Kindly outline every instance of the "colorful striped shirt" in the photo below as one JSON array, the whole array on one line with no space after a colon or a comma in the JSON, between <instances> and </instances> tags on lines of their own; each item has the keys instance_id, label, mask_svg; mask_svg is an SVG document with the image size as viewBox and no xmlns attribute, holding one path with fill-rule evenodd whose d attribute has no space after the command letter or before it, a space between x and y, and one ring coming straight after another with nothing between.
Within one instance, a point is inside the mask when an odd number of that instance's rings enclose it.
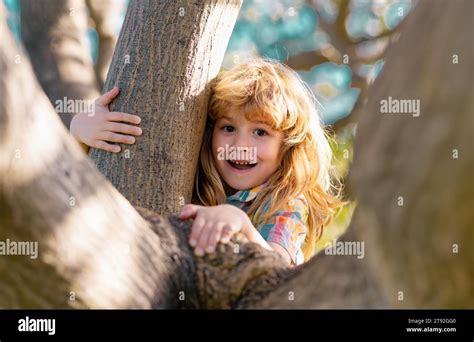
<instances>
[{"instance_id":1,"label":"colorful striped shirt","mask_svg":"<svg viewBox=\"0 0 474 342\"><path fill-rule=\"evenodd\" d=\"M272 242L277 244L284 248L288 253L294 266L304 263L304 256L301 248L304 242L307 232L308 206L304 196L302 195L288 201L284 208L282 208L276 212L266 221L262 222L261 218L269 208L265 205L260 214L254 214L250 219L253 224L267 242ZM247 213L250 206L259 193L267 184L263 184L248 190L241 190L232 195L227 198L227 203L238 207Z\"/></svg>"}]
</instances>

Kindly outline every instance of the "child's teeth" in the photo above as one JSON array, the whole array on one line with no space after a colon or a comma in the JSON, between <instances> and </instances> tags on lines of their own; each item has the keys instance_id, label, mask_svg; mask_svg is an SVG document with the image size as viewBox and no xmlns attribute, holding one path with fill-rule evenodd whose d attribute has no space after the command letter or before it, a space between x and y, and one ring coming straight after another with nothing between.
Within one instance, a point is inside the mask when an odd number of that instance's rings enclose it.
<instances>
[{"instance_id":1,"label":"child's teeth","mask_svg":"<svg viewBox=\"0 0 474 342\"><path fill-rule=\"evenodd\" d=\"M251 163L250 161L230 161L232 160L228 161L233 164L240 165L255 165L255 163Z\"/></svg>"}]
</instances>

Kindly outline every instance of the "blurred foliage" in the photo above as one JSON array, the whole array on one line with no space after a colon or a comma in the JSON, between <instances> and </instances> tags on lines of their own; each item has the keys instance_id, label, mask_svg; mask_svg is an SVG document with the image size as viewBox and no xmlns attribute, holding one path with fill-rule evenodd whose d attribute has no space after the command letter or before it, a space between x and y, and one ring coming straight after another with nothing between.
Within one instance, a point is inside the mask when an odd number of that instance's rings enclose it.
<instances>
[{"instance_id":1,"label":"blurred foliage","mask_svg":"<svg viewBox=\"0 0 474 342\"><path fill-rule=\"evenodd\" d=\"M333 134L330 140L331 148L333 151L333 158L332 163L337 177L342 180L346 179L353 160L353 145L356 127L356 124L350 123L338 130L337 134ZM344 233L351 221L353 213L356 207L356 202L353 200L347 200L347 204L342 207L336 214L332 223L324 228L323 234L316 247L315 253L317 253L325 248Z\"/></svg>"},{"instance_id":2,"label":"blurred foliage","mask_svg":"<svg viewBox=\"0 0 474 342\"><path fill-rule=\"evenodd\" d=\"M89 27L87 31L88 43L91 53L94 65L97 63L98 57L98 53L99 37L97 31L94 29Z\"/></svg>"},{"instance_id":3,"label":"blurred foliage","mask_svg":"<svg viewBox=\"0 0 474 342\"><path fill-rule=\"evenodd\" d=\"M360 94L360 89L350 87L354 73L368 81L373 81L383 68L383 61L380 57L367 61L368 57L375 53L379 56L388 43L383 39L371 41L370 39L386 34L400 23L411 8L412 0L389 0L385 1L365 0L338 1L334 0L315 0L311 1L293 0L266 1L262 0L245 0L229 43L223 64L224 68L230 68L250 57L265 56L285 62L301 53L315 51L321 55L331 41L331 35L321 28L320 20L333 25L333 30L340 30L335 23L339 16L344 15L340 11L344 4L348 7L348 15L342 20L348 45L363 39L357 51L365 60L352 68L346 64L337 64L329 58L326 63L314 62L309 70L297 70L309 85L324 108L322 119L325 124L333 124L349 115ZM357 56L350 56L352 60Z\"/></svg>"},{"instance_id":4,"label":"blurred foliage","mask_svg":"<svg viewBox=\"0 0 474 342\"><path fill-rule=\"evenodd\" d=\"M7 24L10 30L13 34L17 42L20 42L21 40L20 15L20 9L19 0L3 0L6 7L8 11L7 20Z\"/></svg>"},{"instance_id":5,"label":"blurred foliage","mask_svg":"<svg viewBox=\"0 0 474 342\"><path fill-rule=\"evenodd\" d=\"M316 254L325 249L341 236L346 230L352 218L352 216L357 205L355 201L351 201L346 205L339 210L332 223L324 228L322 237L316 244L315 254Z\"/></svg>"},{"instance_id":6,"label":"blurred foliage","mask_svg":"<svg viewBox=\"0 0 474 342\"><path fill-rule=\"evenodd\" d=\"M336 176L340 179L345 179L348 175L350 166L353 160L353 145L356 127L356 124L350 123L338 130L337 134L333 134L333 139L330 140L331 148L333 152L333 158L332 163L335 169Z\"/></svg>"},{"instance_id":7,"label":"blurred foliage","mask_svg":"<svg viewBox=\"0 0 474 342\"><path fill-rule=\"evenodd\" d=\"M352 70L346 65L338 65L334 63L328 62L312 67L310 71L300 71L299 73L303 80L309 84L313 92L318 95L317 97L323 108L321 115L322 121L326 124L332 124L349 114L352 110L359 96L360 90L356 88L351 88Z\"/></svg>"}]
</instances>

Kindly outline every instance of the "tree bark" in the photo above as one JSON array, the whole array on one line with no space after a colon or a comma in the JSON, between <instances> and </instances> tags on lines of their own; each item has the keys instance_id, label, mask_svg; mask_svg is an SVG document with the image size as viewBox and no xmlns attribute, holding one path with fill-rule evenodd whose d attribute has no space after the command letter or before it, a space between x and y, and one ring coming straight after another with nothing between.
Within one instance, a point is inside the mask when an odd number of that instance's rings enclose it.
<instances>
[{"instance_id":1,"label":"tree bark","mask_svg":"<svg viewBox=\"0 0 474 342\"><path fill-rule=\"evenodd\" d=\"M24 45L30 56L36 76L54 107L57 100L63 102L65 98L69 100L76 100L91 101L100 95L90 51L86 39L86 34L88 18L87 11L84 0L45 0L41 1L21 0L21 34ZM76 112L71 112L67 110L57 110L65 126L69 129L71 119Z\"/></svg>"},{"instance_id":2,"label":"tree bark","mask_svg":"<svg viewBox=\"0 0 474 342\"><path fill-rule=\"evenodd\" d=\"M385 69L372 88L357 134L355 156L351 177L359 202L354 219L342 241L361 241L365 243L365 257L318 255L307 263L294 269L287 268L279 255L237 236L231 245L219 245L216 254L195 259L186 241L190 224L173 218L165 219L147 210L139 209L140 216L121 195L96 171L61 125L34 78L27 57L18 65L14 63L13 40L2 20L0 31L0 71L3 76L0 83L0 240L38 241L40 248L39 259L35 260L22 256L1 256L0 261L0 307L72 307L243 308L372 308L380 307L465 308L474 306L472 286L473 270L472 231L468 226L473 218L472 175L474 159L469 142L472 135L472 81L469 64L473 56L468 34L470 1L446 3L421 2L402 25L400 41L389 48ZM380 101L388 96L398 99L420 99L421 116L380 113ZM444 51L434 54L426 48L436 44L443 41ZM420 44L413 32L421 32L427 45ZM404 206L397 206L398 196L403 196ZM70 290L76 293L76 301L70 301ZM459 64L453 64L453 53L459 57ZM30 94L28 99L19 98L16 94ZM454 253L453 244L459 247Z\"/></svg>"},{"instance_id":3,"label":"tree bark","mask_svg":"<svg viewBox=\"0 0 474 342\"><path fill-rule=\"evenodd\" d=\"M201 141L207 115L207 105L210 93L210 82L218 72L241 4L241 0L207 0L198 2L132 1L129 6L109 72L104 91L116 86L121 89L121 93L111 106L111 110L137 114L142 118L141 125L143 133L132 146L122 146L122 154L113 154L91 148L89 155L99 169L126 198L134 205L150 209L164 215L170 214L179 210L180 205L190 202Z\"/></svg>"}]
</instances>

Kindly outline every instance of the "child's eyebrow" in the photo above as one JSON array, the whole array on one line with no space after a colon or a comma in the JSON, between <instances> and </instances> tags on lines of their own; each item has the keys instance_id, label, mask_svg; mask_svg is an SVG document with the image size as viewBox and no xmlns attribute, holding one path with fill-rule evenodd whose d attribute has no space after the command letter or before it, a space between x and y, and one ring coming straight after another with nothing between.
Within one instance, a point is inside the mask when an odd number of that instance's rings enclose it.
<instances>
[{"instance_id":1,"label":"child's eyebrow","mask_svg":"<svg viewBox=\"0 0 474 342\"><path fill-rule=\"evenodd\" d=\"M254 123L263 125L269 129L273 130L271 123L267 121L263 120L252 120L253 123L254 121Z\"/></svg>"},{"instance_id":2,"label":"child's eyebrow","mask_svg":"<svg viewBox=\"0 0 474 342\"><path fill-rule=\"evenodd\" d=\"M229 121L233 121L231 117L227 116L223 115L225 116L221 116L219 119L219 120L224 119Z\"/></svg>"},{"instance_id":3,"label":"child's eyebrow","mask_svg":"<svg viewBox=\"0 0 474 342\"><path fill-rule=\"evenodd\" d=\"M252 120L252 122L259 124L265 125L266 126L270 128L271 128L271 126L268 121L260 120ZM218 120L227 120L231 122L233 122L233 118L226 115L224 115L220 117L219 116Z\"/></svg>"}]
</instances>

